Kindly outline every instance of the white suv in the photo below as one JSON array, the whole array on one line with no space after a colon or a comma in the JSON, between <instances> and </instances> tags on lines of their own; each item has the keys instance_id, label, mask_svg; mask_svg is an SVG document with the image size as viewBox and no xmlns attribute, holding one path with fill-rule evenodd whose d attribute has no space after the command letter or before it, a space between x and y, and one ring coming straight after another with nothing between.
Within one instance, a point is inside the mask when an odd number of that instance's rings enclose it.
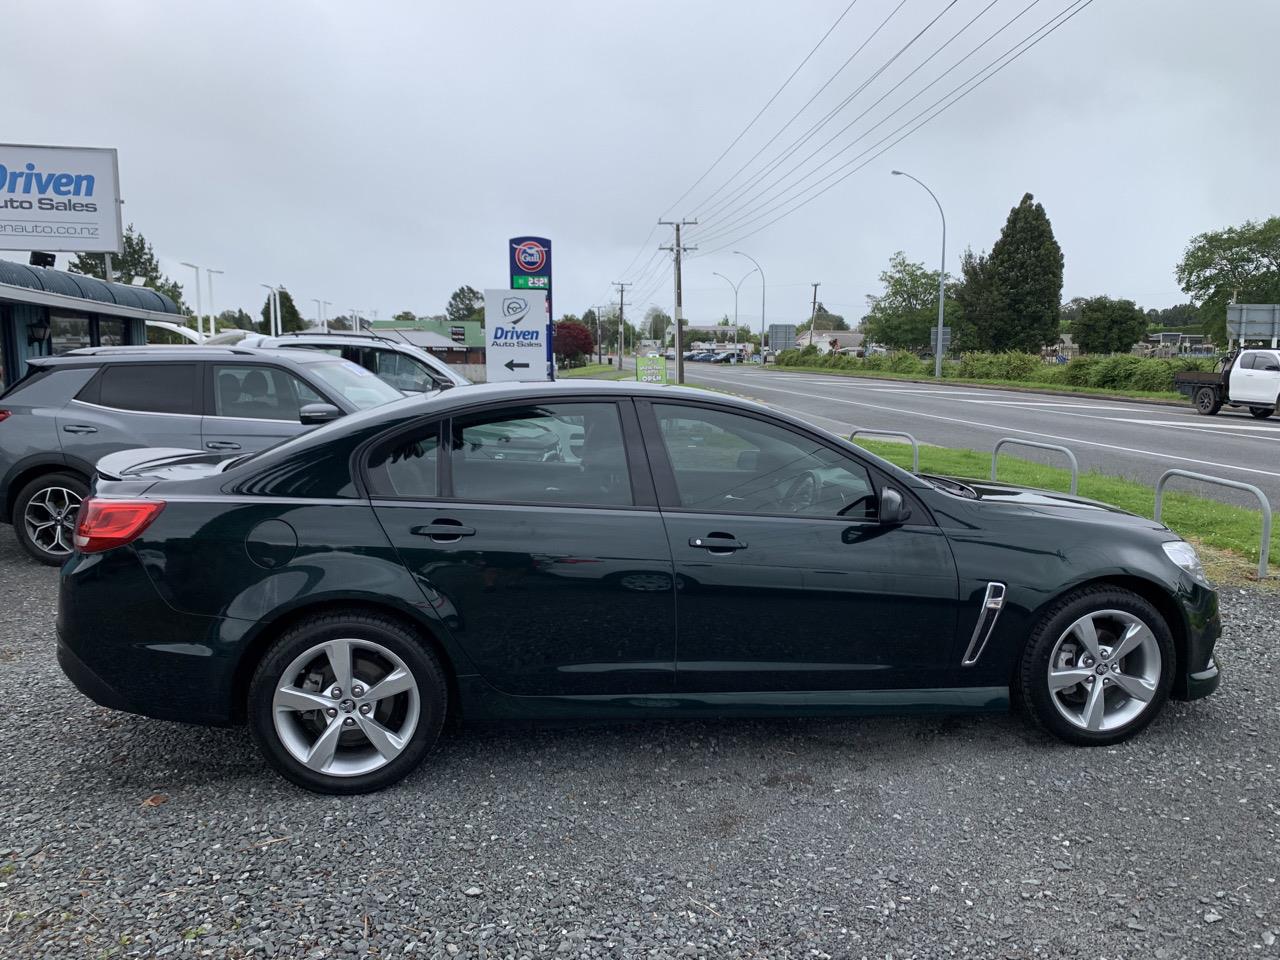
<instances>
[{"instance_id":1,"label":"white suv","mask_svg":"<svg viewBox=\"0 0 1280 960\"><path fill-rule=\"evenodd\" d=\"M238 346L262 349L304 349L325 352L360 365L403 393L415 393L466 385L471 382L430 353L414 345L373 335L304 333L270 336L244 331L227 331L205 340L208 345L225 345L233 343Z\"/></svg>"}]
</instances>

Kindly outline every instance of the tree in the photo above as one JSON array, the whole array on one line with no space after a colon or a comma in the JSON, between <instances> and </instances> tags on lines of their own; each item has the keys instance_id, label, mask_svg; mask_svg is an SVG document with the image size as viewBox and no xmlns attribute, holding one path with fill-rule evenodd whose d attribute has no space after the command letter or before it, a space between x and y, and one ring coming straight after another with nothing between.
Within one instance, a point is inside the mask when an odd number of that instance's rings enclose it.
<instances>
[{"instance_id":1,"label":"tree","mask_svg":"<svg viewBox=\"0 0 1280 960\"><path fill-rule=\"evenodd\" d=\"M468 285L463 285L450 296L445 312L446 318L450 324L457 324L469 321L478 321L483 322L484 317L483 308L483 294Z\"/></svg>"},{"instance_id":2,"label":"tree","mask_svg":"<svg viewBox=\"0 0 1280 960\"><path fill-rule=\"evenodd\" d=\"M136 231L132 223L126 227L123 242L123 254L113 255L112 262L114 279L129 285L137 277L144 277L144 285L170 298L182 312L189 312L183 301L183 287L163 274L151 245L140 232ZM103 254L79 253L70 264L70 271L105 280L105 263Z\"/></svg>"},{"instance_id":3,"label":"tree","mask_svg":"<svg viewBox=\"0 0 1280 960\"><path fill-rule=\"evenodd\" d=\"M1075 324L1078 320L1084 305L1088 302L1089 298L1077 296L1061 305L1059 313L1059 331L1063 334L1071 333Z\"/></svg>"},{"instance_id":4,"label":"tree","mask_svg":"<svg viewBox=\"0 0 1280 960\"><path fill-rule=\"evenodd\" d=\"M867 341L898 349L915 350L928 349L930 344L930 330L936 326L938 285L938 271L928 271L923 264L909 261L901 250L891 257L889 268L881 273L880 279L885 291L878 296L868 296L869 311L862 320L862 329Z\"/></svg>"},{"instance_id":5,"label":"tree","mask_svg":"<svg viewBox=\"0 0 1280 960\"><path fill-rule=\"evenodd\" d=\"M326 320L329 330L349 330L353 329L353 318L347 315L340 315Z\"/></svg>"},{"instance_id":6,"label":"tree","mask_svg":"<svg viewBox=\"0 0 1280 960\"><path fill-rule=\"evenodd\" d=\"M1161 309L1148 309L1146 314L1149 324L1160 327L1194 327L1200 325L1201 321L1199 312L1193 303L1184 303Z\"/></svg>"},{"instance_id":7,"label":"tree","mask_svg":"<svg viewBox=\"0 0 1280 960\"><path fill-rule=\"evenodd\" d=\"M1280 215L1261 221L1246 221L1239 226L1203 233L1192 239L1175 271L1178 282L1196 306L1206 334L1215 342L1226 342L1226 308L1229 303L1280 303Z\"/></svg>"},{"instance_id":8,"label":"tree","mask_svg":"<svg viewBox=\"0 0 1280 960\"><path fill-rule=\"evenodd\" d=\"M1134 344L1143 339L1147 329L1147 316L1130 300L1098 296L1083 300L1078 316L1072 327L1072 335L1075 342L1084 353L1119 353L1128 352Z\"/></svg>"},{"instance_id":9,"label":"tree","mask_svg":"<svg viewBox=\"0 0 1280 960\"><path fill-rule=\"evenodd\" d=\"M242 309L224 310L215 318L214 329L219 330L239 329L251 331L255 329L253 317Z\"/></svg>"},{"instance_id":10,"label":"tree","mask_svg":"<svg viewBox=\"0 0 1280 960\"><path fill-rule=\"evenodd\" d=\"M1038 352L1043 345L1056 342L1059 336L1063 256L1042 205L1034 202L1033 194L1027 193L1010 212L1005 225L989 256L973 256L970 250L961 261L966 285L971 274L977 285L970 293L961 295L964 322L977 350Z\"/></svg>"},{"instance_id":11,"label":"tree","mask_svg":"<svg viewBox=\"0 0 1280 960\"><path fill-rule=\"evenodd\" d=\"M649 338L662 342L665 338L669 329L671 328L672 320L671 316L658 306L650 306L645 314L645 323Z\"/></svg>"},{"instance_id":12,"label":"tree","mask_svg":"<svg viewBox=\"0 0 1280 960\"><path fill-rule=\"evenodd\" d=\"M417 320L416 315L411 311L405 310L393 315L392 321L402 326L411 326L415 324Z\"/></svg>"},{"instance_id":13,"label":"tree","mask_svg":"<svg viewBox=\"0 0 1280 960\"><path fill-rule=\"evenodd\" d=\"M811 320L807 320L797 326L797 335L810 330L811 326L818 331L847 331L851 328L843 316L832 313L819 301Z\"/></svg>"},{"instance_id":14,"label":"tree","mask_svg":"<svg viewBox=\"0 0 1280 960\"><path fill-rule=\"evenodd\" d=\"M305 324L288 290L282 287L278 291L280 310L280 328L282 333L297 332L305 329ZM268 294L261 311L262 322L261 327L262 332L267 333L271 332L270 318L271 314L270 294ZM330 327L334 326L331 321Z\"/></svg>"},{"instance_id":15,"label":"tree","mask_svg":"<svg viewBox=\"0 0 1280 960\"><path fill-rule=\"evenodd\" d=\"M957 304L956 321L953 325L952 348L958 350L992 351L1006 348L998 345L997 328L992 319L1004 309L989 256L985 253L976 254L968 247L961 257L961 276L954 286L954 297Z\"/></svg>"},{"instance_id":16,"label":"tree","mask_svg":"<svg viewBox=\"0 0 1280 960\"><path fill-rule=\"evenodd\" d=\"M589 356L594 349L595 343L591 331L583 324L575 320L564 319L553 326L553 350L557 358L562 362L576 362L584 356Z\"/></svg>"}]
</instances>

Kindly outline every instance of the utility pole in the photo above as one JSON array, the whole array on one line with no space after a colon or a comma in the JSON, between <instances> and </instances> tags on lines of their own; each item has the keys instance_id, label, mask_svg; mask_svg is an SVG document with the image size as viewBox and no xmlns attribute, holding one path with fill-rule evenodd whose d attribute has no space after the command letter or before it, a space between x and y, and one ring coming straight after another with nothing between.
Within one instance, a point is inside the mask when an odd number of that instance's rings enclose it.
<instances>
[{"instance_id":1,"label":"utility pole","mask_svg":"<svg viewBox=\"0 0 1280 960\"><path fill-rule=\"evenodd\" d=\"M677 384L684 384L684 369L682 317L682 276L681 272L682 254L697 248L681 244L681 226L695 225L699 222L695 219L676 221L658 220L659 225L670 225L674 227L675 235L673 245L659 248L673 252L674 258L675 318L675 344Z\"/></svg>"},{"instance_id":2,"label":"utility pole","mask_svg":"<svg viewBox=\"0 0 1280 960\"><path fill-rule=\"evenodd\" d=\"M811 284L813 288L813 297L810 327L811 343L814 324L816 320L817 295L820 282L816 282Z\"/></svg>"},{"instance_id":3,"label":"utility pole","mask_svg":"<svg viewBox=\"0 0 1280 960\"><path fill-rule=\"evenodd\" d=\"M624 363L625 349L625 288L634 284L614 281L613 285L618 288L619 296L619 363L618 368L621 372Z\"/></svg>"},{"instance_id":4,"label":"utility pole","mask_svg":"<svg viewBox=\"0 0 1280 960\"><path fill-rule=\"evenodd\" d=\"M602 338L601 334L602 326L602 313L605 308L603 305L593 305L593 310L595 318L597 349L597 364L603 364L602 348Z\"/></svg>"}]
</instances>

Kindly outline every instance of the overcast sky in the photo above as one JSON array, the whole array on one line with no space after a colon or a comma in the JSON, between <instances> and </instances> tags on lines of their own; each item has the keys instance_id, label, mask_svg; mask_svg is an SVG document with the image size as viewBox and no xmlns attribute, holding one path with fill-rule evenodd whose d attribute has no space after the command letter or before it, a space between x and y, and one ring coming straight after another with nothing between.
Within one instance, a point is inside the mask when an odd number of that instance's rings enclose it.
<instances>
[{"instance_id":1,"label":"overcast sky","mask_svg":"<svg viewBox=\"0 0 1280 960\"><path fill-rule=\"evenodd\" d=\"M61 3L55 23L46 3L9 4L6 13L4 138L7 142L118 147L125 216L149 238L170 275L191 286L183 259L219 268L217 306L261 307L260 281L284 282L309 317L316 297L368 311L438 313L458 285L505 287L507 238L528 232L552 238L556 313L579 312L611 295L611 280L637 280L629 295L672 309L669 264L650 255L671 229L650 230L662 214L701 218L686 240L702 248L685 263L685 316L700 323L733 311L732 291L713 271L738 278L752 266L733 249L750 252L767 270L769 322L806 319L814 280L827 307L856 321L894 250L936 266L940 240L937 210L922 189L889 171L898 166L931 185L947 210L949 271L966 245L986 250L1024 191L1043 201L1065 255L1065 297L1106 293L1161 307L1183 300L1172 272L1186 242L1199 231L1280 213L1280 153L1275 56L1280 4L1264 0L1098 0L970 95L813 202L749 237L769 216L734 229L735 209L749 213L859 136L858 144L779 200L783 202L873 144L1069 5L1069 0L1041 0L1009 28L873 132L869 129L1022 10L1030 0L1000 0L877 107L871 106L993 0L858 0L756 125L682 202L675 203L748 123L848 6L848 0L514 3L121 2ZM792 157L732 200L757 171L859 87L940 12L942 16ZM742 174L730 180L902 3L855 58ZM742 286L741 319L758 325L760 288L754 276ZM790 170L868 107L870 112L806 165Z\"/></svg>"}]
</instances>

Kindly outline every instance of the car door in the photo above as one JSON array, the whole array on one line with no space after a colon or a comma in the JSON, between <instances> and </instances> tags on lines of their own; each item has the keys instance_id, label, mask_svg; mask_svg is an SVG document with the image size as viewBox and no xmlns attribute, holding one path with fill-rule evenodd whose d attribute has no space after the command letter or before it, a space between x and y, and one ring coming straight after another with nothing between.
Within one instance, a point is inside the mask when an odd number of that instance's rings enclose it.
<instances>
[{"instance_id":1,"label":"car door","mask_svg":"<svg viewBox=\"0 0 1280 960\"><path fill-rule=\"evenodd\" d=\"M97 373L57 415L58 434L65 455L90 465L110 453L134 447L198 448L201 442L198 388L199 363L192 361L176 362L104 363Z\"/></svg>"},{"instance_id":2,"label":"car door","mask_svg":"<svg viewBox=\"0 0 1280 960\"><path fill-rule=\"evenodd\" d=\"M670 692L674 681L675 608L671 558L630 401L560 400L542 403L498 404L439 423L426 423L385 440L368 455L367 481L376 514L403 561L486 681L502 692L519 695L595 695Z\"/></svg>"},{"instance_id":3,"label":"car door","mask_svg":"<svg viewBox=\"0 0 1280 960\"><path fill-rule=\"evenodd\" d=\"M881 689L940 686L949 674L957 616L957 575L949 544L919 503L903 492L914 513L905 524L880 524L877 500L886 478L853 456L796 427L755 414L698 402L637 402L677 575L677 690L688 692Z\"/></svg>"},{"instance_id":4,"label":"car door","mask_svg":"<svg viewBox=\"0 0 1280 960\"><path fill-rule=\"evenodd\" d=\"M1280 361L1274 353L1263 351L1253 354L1253 368L1250 383L1251 398L1273 408L1280 397Z\"/></svg>"},{"instance_id":5,"label":"car door","mask_svg":"<svg viewBox=\"0 0 1280 960\"><path fill-rule=\"evenodd\" d=\"M1243 352L1233 365L1230 373L1228 386L1230 399L1234 402L1248 402L1256 399L1257 385L1254 368L1255 360L1258 355L1252 352Z\"/></svg>"},{"instance_id":6,"label":"car door","mask_svg":"<svg viewBox=\"0 0 1280 960\"><path fill-rule=\"evenodd\" d=\"M312 428L302 425L299 419L300 406L308 403L331 402L288 370L268 364L238 361L207 363L204 388L206 413L202 423L202 442L205 449L216 452L239 453L260 450Z\"/></svg>"}]
</instances>

